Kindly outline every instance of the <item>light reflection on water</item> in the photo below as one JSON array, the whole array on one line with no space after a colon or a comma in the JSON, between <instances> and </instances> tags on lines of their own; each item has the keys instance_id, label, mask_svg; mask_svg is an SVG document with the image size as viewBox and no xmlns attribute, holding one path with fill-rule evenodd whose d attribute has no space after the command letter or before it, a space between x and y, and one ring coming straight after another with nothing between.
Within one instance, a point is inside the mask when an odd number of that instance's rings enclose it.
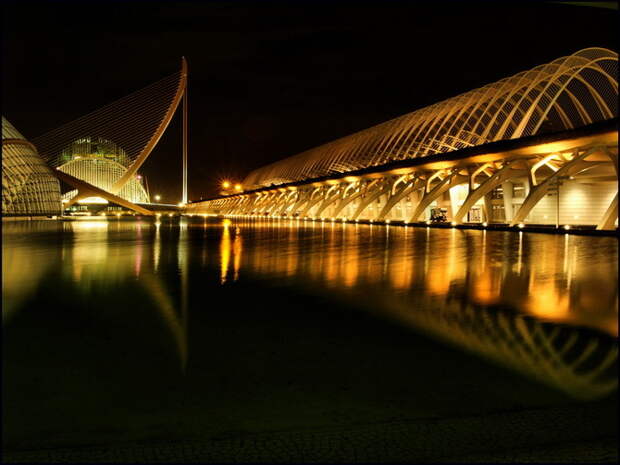
<instances>
[{"instance_id":1,"label":"light reflection on water","mask_svg":"<svg viewBox=\"0 0 620 465\"><path fill-rule=\"evenodd\" d=\"M326 222L229 220L192 218L151 223L136 221L91 221L8 223L3 225L3 322L5 326L45 278L72 281L84 295L104 286L113 300L115 287L129 280L149 295L168 330L183 370L188 358L187 328L189 316L188 299L202 292L200 280L213 279L226 286L245 280L258 280L342 299L383 317L394 319L441 340L494 361L580 398L596 398L615 391L618 329L617 239L613 238L362 225ZM165 272L173 266L175 275Z\"/></svg>"}]
</instances>

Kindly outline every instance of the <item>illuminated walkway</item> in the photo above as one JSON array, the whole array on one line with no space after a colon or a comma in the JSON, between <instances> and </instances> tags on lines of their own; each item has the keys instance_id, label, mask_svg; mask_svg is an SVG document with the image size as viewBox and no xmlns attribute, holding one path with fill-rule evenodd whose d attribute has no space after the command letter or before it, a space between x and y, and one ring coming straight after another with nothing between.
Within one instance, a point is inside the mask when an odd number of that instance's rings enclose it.
<instances>
[{"instance_id":1,"label":"illuminated walkway","mask_svg":"<svg viewBox=\"0 0 620 465\"><path fill-rule=\"evenodd\" d=\"M605 49L591 48L450 99L256 170L246 177L242 193L188 204L187 213L350 220L421 222L440 221L454 223L526 225L589 226L609 230L617 226L618 137L617 124L617 54Z\"/></svg>"}]
</instances>

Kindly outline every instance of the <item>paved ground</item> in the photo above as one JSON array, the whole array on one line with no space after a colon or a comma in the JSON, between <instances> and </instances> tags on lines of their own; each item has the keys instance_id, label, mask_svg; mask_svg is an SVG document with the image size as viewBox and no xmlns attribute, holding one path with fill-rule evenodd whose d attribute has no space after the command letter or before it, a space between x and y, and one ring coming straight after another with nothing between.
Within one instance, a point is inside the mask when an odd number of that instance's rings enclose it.
<instances>
[{"instance_id":1,"label":"paved ground","mask_svg":"<svg viewBox=\"0 0 620 465\"><path fill-rule=\"evenodd\" d=\"M17 315L4 335L3 398L3 459L4 463L101 462L312 462L337 463L438 462L453 461L476 462L616 462L617 452L614 441L617 431L617 396L585 404L472 356L433 341L402 326L381 321L356 309L331 309L329 302L317 298L271 293L270 302L258 300L255 306L234 305L235 300L254 291L233 286L226 292L234 312L225 307L194 312L189 327L189 356L184 370L166 330L159 331L148 311L132 308L132 318L118 323L113 313L127 310L96 307L97 298L85 314L83 301L54 315L44 310ZM286 302L301 302L291 310Z\"/></svg>"}]
</instances>

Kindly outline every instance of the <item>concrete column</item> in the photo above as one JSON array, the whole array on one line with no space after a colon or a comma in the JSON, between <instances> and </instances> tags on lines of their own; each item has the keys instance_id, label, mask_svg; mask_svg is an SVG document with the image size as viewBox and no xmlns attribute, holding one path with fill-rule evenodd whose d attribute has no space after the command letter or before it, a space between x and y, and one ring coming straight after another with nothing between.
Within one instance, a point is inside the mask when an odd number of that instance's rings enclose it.
<instances>
[{"instance_id":1,"label":"concrete column","mask_svg":"<svg viewBox=\"0 0 620 465\"><path fill-rule=\"evenodd\" d=\"M484 202L483 209L484 221L490 223L493 221L492 212L493 214L492 203L492 198L491 193L487 193L489 194L484 195Z\"/></svg>"},{"instance_id":2,"label":"concrete column","mask_svg":"<svg viewBox=\"0 0 620 465\"><path fill-rule=\"evenodd\" d=\"M452 188L448 190L449 196L450 201L448 211L448 218L449 220L453 220L455 215L458 210L458 199L457 190L456 188Z\"/></svg>"},{"instance_id":3,"label":"concrete column","mask_svg":"<svg viewBox=\"0 0 620 465\"><path fill-rule=\"evenodd\" d=\"M505 218L506 222L510 222L513 217L513 185L510 181L502 183L503 195L505 214Z\"/></svg>"}]
</instances>

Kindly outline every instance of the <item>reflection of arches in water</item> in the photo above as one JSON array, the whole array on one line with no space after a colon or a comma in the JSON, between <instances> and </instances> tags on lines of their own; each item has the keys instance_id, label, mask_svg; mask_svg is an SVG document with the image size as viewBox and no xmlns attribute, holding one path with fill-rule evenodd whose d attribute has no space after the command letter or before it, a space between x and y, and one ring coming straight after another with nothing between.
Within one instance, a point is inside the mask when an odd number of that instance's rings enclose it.
<instances>
[{"instance_id":1,"label":"reflection of arches in water","mask_svg":"<svg viewBox=\"0 0 620 465\"><path fill-rule=\"evenodd\" d=\"M30 298L39 284L48 273L53 262L60 259L60 251L54 247L50 248L49 243L43 239L37 240L39 234L43 235L52 234L59 230L63 225L55 221L32 221L20 222L3 222L2 227L2 323L7 324L14 314L18 312L27 299ZM36 260L31 259L34 255Z\"/></svg>"},{"instance_id":2,"label":"reflection of arches in water","mask_svg":"<svg viewBox=\"0 0 620 465\"><path fill-rule=\"evenodd\" d=\"M155 270L160 261L161 241L160 225L148 223L123 223L104 221L76 221L68 224L75 235L75 240L69 243L67 258L63 261L63 265L72 276L77 277L76 282L80 283L78 289L84 286L91 287L95 284L119 284L128 279L137 280L150 297L154 308L172 337L182 370L186 367L188 350L187 343L187 321L186 300L175 303L166 287L159 276L147 270ZM126 231L130 227L135 229L136 237L147 236L153 239L137 243L129 241L127 249L114 239L114 234ZM175 255L171 254L173 247L168 247L169 259L175 256L180 266L185 265L186 251L181 250ZM178 243L173 240L172 245L178 247ZM183 276L188 270L181 269ZM152 251L143 250L152 247Z\"/></svg>"},{"instance_id":3,"label":"reflection of arches in water","mask_svg":"<svg viewBox=\"0 0 620 465\"><path fill-rule=\"evenodd\" d=\"M182 298L180 303L175 302L159 276L148 271L155 269L159 259L161 237L158 226L146 223L123 223L89 220L70 222L43 222L13 223L3 225L3 324L7 323L9 318L20 309L22 303L33 295L33 290L46 281L57 283L59 279L74 283L72 293L88 293L97 286L115 288L129 281L140 283L152 300L152 305L172 337L182 370L184 370L187 362L187 299ZM129 227L135 228L137 237L150 235L152 239L137 244L131 241L123 248L123 241L113 240L113 235L120 231L126 232ZM187 272L185 266L186 250L180 250L178 256L183 279ZM62 244L50 240L50 234L63 234ZM181 281L182 292L186 292L187 281ZM62 299L71 298L63 294ZM153 246L153 252L147 249ZM60 266L60 274L56 268Z\"/></svg>"},{"instance_id":4,"label":"reflection of arches in water","mask_svg":"<svg viewBox=\"0 0 620 465\"><path fill-rule=\"evenodd\" d=\"M566 289L552 277L564 270L565 239L552 236L532 237L484 232L442 231L395 229L391 230L387 257L385 227L346 226L351 234L336 234L331 223L313 223L292 234L278 228L257 230L260 235L252 242L244 261L246 273L291 278L296 286L304 287L311 293L329 290L339 295L345 289L353 289L355 296L364 295L363 304L380 314L396 318L452 344L534 378L578 398L595 399L615 391L618 383L614 371L618 349L612 331L608 326L610 313L600 310L592 316L593 299L612 309L618 295L617 291L593 294L572 277L569 302L565 297ZM291 249L291 241L299 242L304 253L299 259L302 263L292 277L288 262L281 252ZM514 308L526 311L536 303L541 306L528 316L509 309ZM551 315L548 309L558 301L566 305ZM554 317L554 323L541 321L543 316ZM578 329L589 323L597 330ZM568 314L558 315L565 307L570 303ZM579 303L585 296L591 301Z\"/></svg>"},{"instance_id":5,"label":"reflection of arches in water","mask_svg":"<svg viewBox=\"0 0 620 465\"><path fill-rule=\"evenodd\" d=\"M225 284L228 276L231 260L232 258L233 274L233 281L237 281L241 264L242 253L243 247L242 243L241 230L239 227L235 227L234 232L234 239L231 239L231 234L230 229L231 221L226 219L222 224L222 235L220 243L220 284Z\"/></svg>"},{"instance_id":6,"label":"reflection of arches in water","mask_svg":"<svg viewBox=\"0 0 620 465\"><path fill-rule=\"evenodd\" d=\"M503 309L492 309L456 303L427 302L415 309L404 307L390 311L391 315L428 331L444 340L525 374L577 398L590 399L599 398L615 391L619 385L615 368L618 358L617 340L593 331L544 322Z\"/></svg>"}]
</instances>

